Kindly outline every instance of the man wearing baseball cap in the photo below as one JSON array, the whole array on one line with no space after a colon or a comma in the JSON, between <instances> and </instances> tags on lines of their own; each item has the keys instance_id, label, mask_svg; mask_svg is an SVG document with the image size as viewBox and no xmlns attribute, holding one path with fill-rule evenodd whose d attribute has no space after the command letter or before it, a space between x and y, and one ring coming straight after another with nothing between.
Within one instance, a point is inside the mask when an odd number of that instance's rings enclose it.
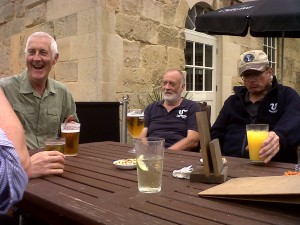
<instances>
[{"instance_id":1,"label":"man wearing baseball cap","mask_svg":"<svg viewBox=\"0 0 300 225\"><path fill-rule=\"evenodd\" d=\"M252 50L244 53L240 56L239 72L245 86L237 86L233 88L234 92L225 102L216 120L211 129L211 139L218 138L220 142L221 150L223 155L248 158L249 155L247 147L246 124L256 123L269 124L269 135L260 151L260 156L267 164L270 160L275 161L297 163L297 146L300 145L300 134L299 130L300 122L300 98L298 93L291 88L278 83L277 79L273 74L273 70L270 65L267 54L260 50Z\"/></svg>"}]
</instances>

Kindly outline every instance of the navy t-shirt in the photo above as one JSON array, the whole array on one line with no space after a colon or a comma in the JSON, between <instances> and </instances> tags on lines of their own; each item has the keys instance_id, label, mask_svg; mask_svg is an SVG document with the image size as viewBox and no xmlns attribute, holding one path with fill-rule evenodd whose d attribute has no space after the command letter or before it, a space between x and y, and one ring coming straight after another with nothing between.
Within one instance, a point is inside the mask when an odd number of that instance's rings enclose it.
<instances>
[{"instance_id":1,"label":"navy t-shirt","mask_svg":"<svg viewBox=\"0 0 300 225\"><path fill-rule=\"evenodd\" d=\"M200 111L200 107L198 103L187 99L183 99L180 105L173 109L169 113L163 105L163 101L156 102L151 104L145 109L144 116L144 126L148 128L147 137L160 137L165 139L165 147L167 148L179 141L187 136L187 131L190 130L198 131L197 124L196 115L195 113Z\"/></svg>"}]
</instances>

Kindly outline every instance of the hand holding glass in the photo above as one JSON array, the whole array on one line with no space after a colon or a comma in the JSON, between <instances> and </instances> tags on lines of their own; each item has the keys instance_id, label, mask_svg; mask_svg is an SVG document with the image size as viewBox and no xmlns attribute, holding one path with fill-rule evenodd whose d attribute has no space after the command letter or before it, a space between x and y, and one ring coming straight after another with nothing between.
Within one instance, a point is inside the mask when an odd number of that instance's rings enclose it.
<instances>
[{"instance_id":1,"label":"hand holding glass","mask_svg":"<svg viewBox=\"0 0 300 225\"><path fill-rule=\"evenodd\" d=\"M259 152L262 147L262 143L267 139L269 130L269 125L267 124L248 124L250 125L246 125L247 136L250 160L253 163L262 163L264 162L262 158L260 158L259 153Z\"/></svg>"},{"instance_id":2,"label":"hand holding glass","mask_svg":"<svg viewBox=\"0 0 300 225\"><path fill-rule=\"evenodd\" d=\"M132 138L138 138L142 131L144 127L144 115L141 109L129 109L127 115L127 127L128 131ZM131 153L135 153L135 151L136 150L132 149L128 151Z\"/></svg>"}]
</instances>

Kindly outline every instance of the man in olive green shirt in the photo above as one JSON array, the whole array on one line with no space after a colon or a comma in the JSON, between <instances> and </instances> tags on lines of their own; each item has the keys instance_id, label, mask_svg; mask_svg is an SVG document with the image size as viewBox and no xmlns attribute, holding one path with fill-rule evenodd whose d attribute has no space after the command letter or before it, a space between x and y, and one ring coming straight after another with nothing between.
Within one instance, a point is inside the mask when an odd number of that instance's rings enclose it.
<instances>
[{"instance_id":1,"label":"man in olive green shirt","mask_svg":"<svg viewBox=\"0 0 300 225\"><path fill-rule=\"evenodd\" d=\"M44 148L44 141L46 138L57 137L58 135L60 124L64 122L70 114L76 116L76 107L71 94L62 83L56 81L50 78L48 80L43 96L41 96L34 90L29 81L27 71L26 71L19 75L6 78L0 80L0 84L13 108L21 122L26 132L26 141L28 149Z\"/></svg>"},{"instance_id":2,"label":"man in olive green shirt","mask_svg":"<svg viewBox=\"0 0 300 225\"><path fill-rule=\"evenodd\" d=\"M0 79L0 85L22 124L25 131L26 141L28 149L34 149L44 147L44 140L48 137L57 137L60 128L60 124L64 122L74 121L78 121L75 103L70 93L62 83L49 78L49 74L53 65L57 62L59 56L56 42L49 34L42 32L35 32L27 40L25 51L27 70L18 75ZM64 155L57 151L41 151L31 156L31 170L28 176L32 178L52 174L59 174L63 173L64 163Z\"/></svg>"}]
</instances>

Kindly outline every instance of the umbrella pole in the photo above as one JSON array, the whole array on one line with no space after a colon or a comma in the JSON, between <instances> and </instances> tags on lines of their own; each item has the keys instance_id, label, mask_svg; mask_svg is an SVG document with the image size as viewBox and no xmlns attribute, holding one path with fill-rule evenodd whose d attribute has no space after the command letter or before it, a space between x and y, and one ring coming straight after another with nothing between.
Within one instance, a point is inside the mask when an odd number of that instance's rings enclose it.
<instances>
[{"instance_id":1,"label":"umbrella pole","mask_svg":"<svg viewBox=\"0 0 300 225\"><path fill-rule=\"evenodd\" d=\"M284 69L283 70L284 64L284 39L285 33L283 30L282 34L282 38L281 51L281 83L283 83L284 73L283 75Z\"/></svg>"}]
</instances>

